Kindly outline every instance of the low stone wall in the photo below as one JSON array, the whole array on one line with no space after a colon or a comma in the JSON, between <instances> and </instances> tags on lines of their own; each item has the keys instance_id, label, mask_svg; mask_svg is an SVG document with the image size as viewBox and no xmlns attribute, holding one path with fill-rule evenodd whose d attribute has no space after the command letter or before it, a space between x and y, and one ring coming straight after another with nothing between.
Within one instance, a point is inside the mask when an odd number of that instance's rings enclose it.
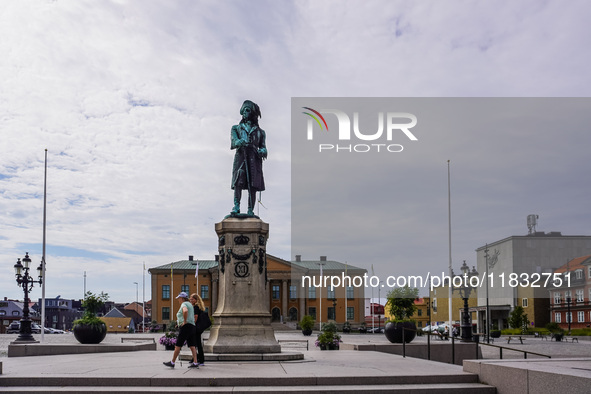
<instances>
[{"instance_id":1,"label":"low stone wall","mask_svg":"<svg viewBox=\"0 0 591 394\"><path fill-rule=\"evenodd\" d=\"M70 354L93 353L122 352L148 350L157 350L157 346L155 342L147 343L125 343L121 344L105 343L91 345L89 344L43 344L39 343L25 344L10 343L8 347L8 357L40 356L45 355L57 355Z\"/></svg>"},{"instance_id":2,"label":"low stone wall","mask_svg":"<svg viewBox=\"0 0 591 394\"><path fill-rule=\"evenodd\" d=\"M430 358L429 353L428 344L424 343L416 344L411 343L405 345L406 356L415 358L426 359L439 362L452 363L452 345L451 341L431 341ZM346 350L371 351L375 351L392 354L403 355L403 344L349 344L341 343L339 349ZM454 343L453 356L454 360L453 364L462 365L464 360L476 359L478 351L478 358L482 357L481 351L477 344L461 342L458 341Z\"/></svg>"}]
</instances>

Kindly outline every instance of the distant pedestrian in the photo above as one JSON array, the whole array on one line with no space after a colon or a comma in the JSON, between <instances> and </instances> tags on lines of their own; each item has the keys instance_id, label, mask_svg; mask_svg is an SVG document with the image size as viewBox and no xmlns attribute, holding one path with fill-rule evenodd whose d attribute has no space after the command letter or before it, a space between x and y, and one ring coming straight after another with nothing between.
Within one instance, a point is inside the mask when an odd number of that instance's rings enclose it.
<instances>
[{"instance_id":1,"label":"distant pedestrian","mask_svg":"<svg viewBox=\"0 0 591 394\"><path fill-rule=\"evenodd\" d=\"M180 307L177 313L177 323L179 327L179 334L177 338L172 360L168 362L164 362L163 364L169 367L174 368L176 360L180 352L182 346L186 341L193 355L193 362L189 364L189 368L199 368L197 360L195 345L195 333L194 310L186 292L182 292L175 298L179 301Z\"/></svg>"},{"instance_id":2,"label":"distant pedestrian","mask_svg":"<svg viewBox=\"0 0 591 394\"><path fill-rule=\"evenodd\" d=\"M197 327L199 327L198 320L201 313L205 311L205 307L202 299L197 293L193 293L190 297L190 301L194 308L194 318L196 327L195 332L195 341L197 349L197 359L200 366L204 366L204 353L201 335L202 331ZM209 318L209 316L206 317Z\"/></svg>"}]
</instances>

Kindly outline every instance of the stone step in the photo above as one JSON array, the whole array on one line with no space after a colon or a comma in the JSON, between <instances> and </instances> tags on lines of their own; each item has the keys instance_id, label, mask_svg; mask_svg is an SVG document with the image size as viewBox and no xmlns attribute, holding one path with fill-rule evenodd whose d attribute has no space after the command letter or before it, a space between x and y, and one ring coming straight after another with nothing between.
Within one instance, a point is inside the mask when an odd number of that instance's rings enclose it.
<instances>
[{"instance_id":1,"label":"stone step","mask_svg":"<svg viewBox=\"0 0 591 394\"><path fill-rule=\"evenodd\" d=\"M0 387L6 388L11 387L53 387L57 389L65 384L69 387L83 387L87 386L100 387L111 387L115 386L128 387L191 387L196 388L249 387L255 386L268 387L315 387L324 388L332 386L347 387L353 387L384 385L416 385L465 384L478 384L478 378L476 374L423 375L399 376L341 376L337 377L327 376L277 377L211 377L199 376L200 369L190 371L186 368L188 364L184 363L177 368L187 372L182 375L149 377L107 376L74 376L70 375L60 376L25 376L13 377L6 375L0 376Z\"/></svg>"},{"instance_id":2,"label":"stone step","mask_svg":"<svg viewBox=\"0 0 591 394\"><path fill-rule=\"evenodd\" d=\"M495 394L496 390L494 387L476 383L443 383L439 384L406 384L339 386L340 385L322 386L229 386L215 387L191 386L189 391L199 393L242 393L265 392L271 393L284 392L304 392L309 394L334 393L354 393L358 394L371 393L392 393L435 394ZM179 392L179 387L162 386L60 386L15 386L3 388L2 393L76 393L83 392L116 394L120 393L141 392L156 393Z\"/></svg>"}]
</instances>

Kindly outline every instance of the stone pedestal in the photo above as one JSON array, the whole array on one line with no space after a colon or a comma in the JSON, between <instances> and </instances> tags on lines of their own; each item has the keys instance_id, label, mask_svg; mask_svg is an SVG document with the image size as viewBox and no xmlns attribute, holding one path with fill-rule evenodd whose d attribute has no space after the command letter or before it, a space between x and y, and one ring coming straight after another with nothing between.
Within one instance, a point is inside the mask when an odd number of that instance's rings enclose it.
<instances>
[{"instance_id":1,"label":"stone pedestal","mask_svg":"<svg viewBox=\"0 0 591 394\"><path fill-rule=\"evenodd\" d=\"M266 255L266 243L268 236L268 224L257 218L241 218L229 217L214 226L219 239L219 297L216 311L212 314L215 320L210 332L210 336L204 347L205 353L281 353L281 348L274 335L274 331L271 325L271 315L268 310L268 299Z\"/></svg>"}]
</instances>

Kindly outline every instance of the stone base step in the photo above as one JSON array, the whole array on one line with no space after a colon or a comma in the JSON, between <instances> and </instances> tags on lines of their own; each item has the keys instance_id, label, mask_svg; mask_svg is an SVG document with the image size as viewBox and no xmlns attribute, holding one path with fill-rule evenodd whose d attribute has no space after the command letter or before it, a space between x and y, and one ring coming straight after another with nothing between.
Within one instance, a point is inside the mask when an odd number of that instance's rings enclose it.
<instances>
[{"instance_id":1,"label":"stone base step","mask_svg":"<svg viewBox=\"0 0 591 394\"><path fill-rule=\"evenodd\" d=\"M361 394L368 393L392 393L435 394L495 394L496 390L494 387L476 383L445 383L440 384L411 384L389 385L319 386L230 386L190 387L190 392L203 393L243 393L264 392L268 393L287 392L303 392L308 394L343 393L357 393ZM78 393L82 392L97 393L121 394L133 392L164 393L179 393L179 387L163 387L149 386L145 387L131 386L63 386L59 387L35 386L35 387L16 386L3 388L2 393Z\"/></svg>"}]
</instances>

